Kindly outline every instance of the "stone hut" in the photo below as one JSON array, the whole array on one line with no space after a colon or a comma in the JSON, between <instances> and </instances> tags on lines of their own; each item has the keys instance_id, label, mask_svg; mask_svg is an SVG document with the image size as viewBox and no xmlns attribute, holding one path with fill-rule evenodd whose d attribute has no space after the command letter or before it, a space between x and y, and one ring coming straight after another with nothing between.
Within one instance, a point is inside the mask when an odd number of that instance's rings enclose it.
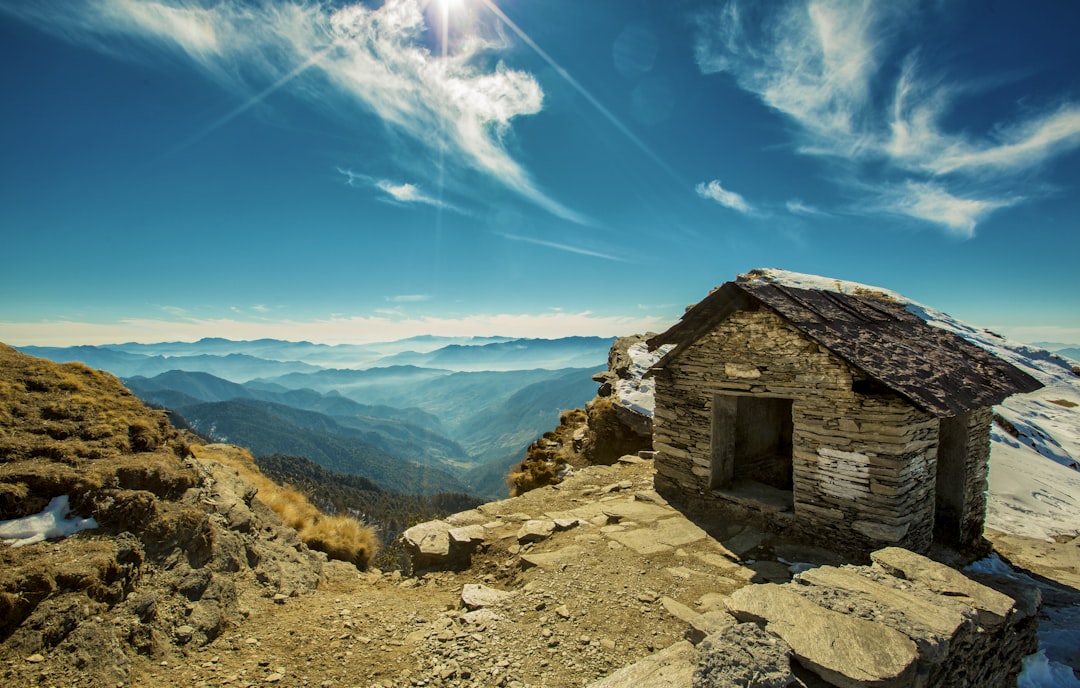
<instances>
[{"instance_id":1,"label":"stone hut","mask_svg":"<svg viewBox=\"0 0 1080 688\"><path fill-rule=\"evenodd\" d=\"M1043 385L1022 371L956 335L926 323L888 295L867 289L853 293L782 286L752 273L715 289L668 331L649 340L650 349L675 345L649 372L655 379L654 447L657 491L692 509L734 513L850 551L867 552L889 545L925 552L933 541L964 549L979 545L985 514L992 406L1014 393L1034 391Z\"/></svg>"}]
</instances>

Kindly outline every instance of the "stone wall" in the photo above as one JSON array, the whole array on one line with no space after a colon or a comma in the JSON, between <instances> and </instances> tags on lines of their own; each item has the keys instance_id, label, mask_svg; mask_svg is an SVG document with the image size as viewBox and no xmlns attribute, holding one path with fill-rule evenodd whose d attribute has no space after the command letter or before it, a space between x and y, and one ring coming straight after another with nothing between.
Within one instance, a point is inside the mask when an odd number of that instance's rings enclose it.
<instances>
[{"instance_id":1,"label":"stone wall","mask_svg":"<svg viewBox=\"0 0 1080 688\"><path fill-rule=\"evenodd\" d=\"M989 407L971 412L968 421L968 434L965 483L965 501L961 524L961 545L973 545L981 540L984 526L987 500L989 463L993 409Z\"/></svg>"},{"instance_id":2,"label":"stone wall","mask_svg":"<svg viewBox=\"0 0 1080 688\"><path fill-rule=\"evenodd\" d=\"M792 399L792 514L764 518L846 548L867 551L889 544L924 552L933 539L938 420L875 384L767 309L735 312L657 373L654 427L658 490L690 506L741 504L727 489L731 472L720 458L732 452L729 435L712 431L730 421L732 395ZM971 452L965 513L965 529L981 531L982 515L975 493L985 488L985 461L974 454L981 437L968 442ZM985 413L970 414L972 427L984 422Z\"/></svg>"}]
</instances>

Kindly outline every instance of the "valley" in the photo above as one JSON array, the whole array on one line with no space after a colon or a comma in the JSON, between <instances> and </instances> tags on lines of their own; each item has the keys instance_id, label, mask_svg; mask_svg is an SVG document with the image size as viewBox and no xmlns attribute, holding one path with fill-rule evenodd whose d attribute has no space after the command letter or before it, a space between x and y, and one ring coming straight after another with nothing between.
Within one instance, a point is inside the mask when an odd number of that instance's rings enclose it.
<instances>
[{"instance_id":1,"label":"valley","mask_svg":"<svg viewBox=\"0 0 1080 688\"><path fill-rule=\"evenodd\" d=\"M61 362L77 361L116 374L140 399L173 412L173 422L215 442L229 442L248 448L258 457L277 455L304 457L331 471L367 478L380 489L405 494L466 493L493 500L507 496L504 476L522 457L527 445L557 424L561 410L581 407L594 397L597 385L590 377L604 368L611 339L592 337L541 339L421 337L366 345L328 345L276 340L236 341L214 338L188 342L66 347L22 347L23 352Z\"/></svg>"}]
</instances>

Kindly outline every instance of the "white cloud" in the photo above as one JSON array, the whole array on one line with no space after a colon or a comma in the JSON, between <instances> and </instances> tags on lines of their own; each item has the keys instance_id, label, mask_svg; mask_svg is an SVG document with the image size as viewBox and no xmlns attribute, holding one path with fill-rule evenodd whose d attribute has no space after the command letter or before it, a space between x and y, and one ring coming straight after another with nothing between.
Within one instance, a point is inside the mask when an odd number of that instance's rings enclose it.
<instances>
[{"instance_id":1,"label":"white cloud","mask_svg":"<svg viewBox=\"0 0 1080 688\"><path fill-rule=\"evenodd\" d=\"M509 152L505 142L515 119L541 112L544 94L532 74L510 68L492 57L506 45L497 32L474 21L462 23L454 52L444 54L429 47L423 0L387 0L375 10L359 3L343 6L324 3L244 3L239 0L225 0L206 6L193 0L180 0L168 4L130 0L66 0L60 4L22 0L2 9L45 30L110 53L133 49L131 42L114 40L118 35L136 39L135 44L141 50L160 48L186 55L217 81L243 94L245 104L212 124L201 136L232 119L278 89L284 89L320 108L339 108L344 102L370 112L408 138L428 148L447 168L476 170L561 218L587 225L590 220L550 198ZM355 110L339 112L346 119L355 119Z\"/></svg>"},{"instance_id":2,"label":"white cloud","mask_svg":"<svg viewBox=\"0 0 1080 688\"><path fill-rule=\"evenodd\" d=\"M1056 155L1080 145L1080 106L1071 104L1058 110L1012 126L1001 131L997 141L973 142L940 134L939 139L943 149L940 156L927 156L923 166L937 174L985 170L998 171L1020 170L1036 166Z\"/></svg>"},{"instance_id":3,"label":"white cloud","mask_svg":"<svg viewBox=\"0 0 1080 688\"><path fill-rule=\"evenodd\" d=\"M441 199L430 196L415 184L406 182L396 182L385 179L378 179L346 169L338 167L337 171L346 178L346 185L356 188L372 187L377 189L385 194L386 199L397 204L424 204L452 211L468 216L469 212Z\"/></svg>"},{"instance_id":4,"label":"white cloud","mask_svg":"<svg viewBox=\"0 0 1080 688\"><path fill-rule=\"evenodd\" d=\"M117 29L134 34L143 34L173 43L200 61L221 53L222 46L212 11L198 6L185 7L140 0L109 0L94 3L104 19L114 22Z\"/></svg>"},{"instance_id":5,"label":"white cloud","mask_svg":"<svg viewBox=\"0 0 1080 688\"><path fill-rule=\"evenodd\" d=\"M386 297L387 302L400 303L412 303L425 302L431 300L431 295L425 294L408 294L404 295L398 295Z\"/></svg>"},{"instance_id":6,"label":"white cloud","mask_svg":"<svg viewBox=\"0 0 1080 688\"><path fill-rule=\"evenodd\" d=\"M723 188L719 180L714 180L707 183L699 183L695 188L696 193L701 197L715 201L721 205L744 214L749 214L753 213L753 209L742 196L735 192Z\"/></svg>"},{"instance_id":7,"label":"white cloud","mask_svg":"<svg viewBox=\"0 0 1080 688\"><path fill-rule=\"evenodd\" d=\"M945 74L931 73L920 58L920 46L898 42L920 21L944 21L911 2L876 2L872 0L792 0L748 6L734 0L712 13L699 17L694 50L702 73L728 72L744 90L754 94L793 124L794 143L801 153L838 161L836 183L885 196L889 202L858 206L886 210L934 224L955 235L973 236L979 222L996 210L1022 202L1024 194L1007 188L1029 181L1015 176L1080 145L1080 105L1060 102L1040 109L1032 104L981 132L950 130L946 123L972 85L951 83ZM801 207L788 204L789 211L800 213Z\"/></svg>"},{"instance_id":8,"label":"white cloud","mask_svg":"<svg viewBox=\"0 0 1080 688\"><path fill-rule=\"evenodd\" d=\"M899 186L882 188L877 191L879 198L867 206L877 209L927 221L941 226L951 235L962 238L972 238L979 221L997 209L1011 205L1020 200L999 199L995 200L957 197L937 184L909 181Z\"/></svg>"},{"instance_id":9,"label":"white cloud","mask_svg":"<svg viewBox=\"0 0 1080 688\"><path fill-rule=\"evenodd\" d=\"M786 202L785 206L788 211L793 214L811 217L819 217L829 215L826 212L814 206L809 205L800 199L792 199Z\"/></svg>"}]
</instances>

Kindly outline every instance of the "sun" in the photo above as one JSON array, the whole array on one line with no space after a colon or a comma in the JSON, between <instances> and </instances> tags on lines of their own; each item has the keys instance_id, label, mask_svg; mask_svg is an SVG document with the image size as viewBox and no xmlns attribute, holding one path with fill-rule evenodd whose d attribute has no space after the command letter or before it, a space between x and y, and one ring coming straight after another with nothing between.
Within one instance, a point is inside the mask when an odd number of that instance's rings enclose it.
<instances>
[{"instance_id":1,"label":"sun","mask_svg":"<svg viewBox=\"0 0 1080 688\"><path fill-rule=\"evenodd\" d=\"M438 4L442 10L444 17L450 14L450 12L455 11L464 5L464 0L438 0Z\"/></svg>"}]
</instances>

